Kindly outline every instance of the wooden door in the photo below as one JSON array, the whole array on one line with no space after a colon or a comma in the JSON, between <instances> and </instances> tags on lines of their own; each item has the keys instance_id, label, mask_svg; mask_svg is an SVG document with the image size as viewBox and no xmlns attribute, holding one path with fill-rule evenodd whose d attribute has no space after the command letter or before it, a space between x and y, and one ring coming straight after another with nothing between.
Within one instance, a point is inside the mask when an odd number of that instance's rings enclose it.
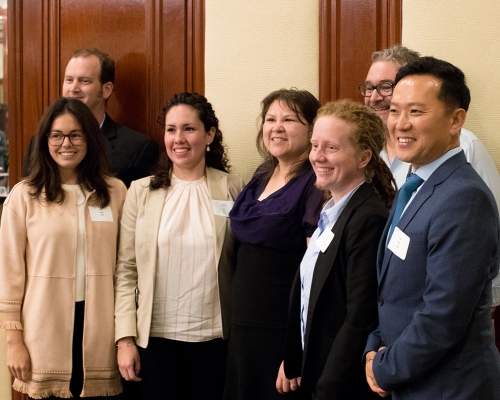
<instances>
[{"instance_id":1,"label":"wooden door","mask_svg":"<svg viewBox=\"0 0 500 400\"><path fill-rule=\"evenodd\" d=\"M9 111L10 167L10 183L11 187L20 180L22 160L30 137L34 134L39 120L45 108L60 96L64 69L74 50L84 47L96 47L107 53L114 59L116 66L115 88L108 104L108 111L112 118L150 136L162 144L162 128L156 121L165 102L172 94L182 91L196 91L204 94L204 0L8 0L8 25L7 29L8 57L6 72L7 102ZM28 397L13 391L13 400L24 400Z\"/></svg>"},{"instance_id":2,"label":"wooden door","mask_svg":"<svg viewBox=\"0 0 500 400\"><path fill-rule=\"evenodd\" d=\"M319 98L322 105L327 101L348 98L358 101L364 101L356 87L364 81L371 63L371 54L375 51L390 47L396 44L401 44L402 28L402 0L320 0L320 38L319 75L320 79Z\"/></svg>"},{"instance_id":3,"label":"wooden door","mask_svg":"<svg viewBox=\"0 0 500 400\"><path fill-rule=\"evenodd\" d=\"M204 93L204 0L8 0L8 66L7 71L10 143L10 166L11 186L20 180L22 159L29 140L35 131L40 117L47 106L60 96L64 69L74 50L84 47L96 47L107 53L115 60L116 68L115 88L108 104L108 110L111 117L121 123L152 137L162 144L161 127L156 122L165 101L174 93L186 90Z\"/></svg>"}]
</instances>

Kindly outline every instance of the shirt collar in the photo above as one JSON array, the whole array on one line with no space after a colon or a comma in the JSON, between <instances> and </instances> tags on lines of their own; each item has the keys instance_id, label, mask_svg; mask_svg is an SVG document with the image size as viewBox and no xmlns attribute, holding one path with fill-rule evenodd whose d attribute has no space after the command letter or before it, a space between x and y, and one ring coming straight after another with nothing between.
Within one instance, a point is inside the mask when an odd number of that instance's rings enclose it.
<instances>
[{"instance_id":1,"label":"shirt collar","mask_svg":"<svg viewBox=\"0 0 500 400\"><path fill-rule=\"evenodd\" d=\"M355 192L364 182L364 181L358 185L350 191L343 196L336 204L333 198L328 201L321 211L318 226L323 230L328 226L333 226L344 209L350 199Z\"/></svg>"},{"instance_id":2,"label":"shirt collar","mask_svg":"<svg viewBox=\"0 0 500 400\"><path fill-rule=\"evenodd\" d=\"M436 169L446 161L462 151L461 147L457 147L450 150L440 157L432 162L419 168L414 172L425 181L429 179L429 178Z\"/></svg>"}]
</instances>

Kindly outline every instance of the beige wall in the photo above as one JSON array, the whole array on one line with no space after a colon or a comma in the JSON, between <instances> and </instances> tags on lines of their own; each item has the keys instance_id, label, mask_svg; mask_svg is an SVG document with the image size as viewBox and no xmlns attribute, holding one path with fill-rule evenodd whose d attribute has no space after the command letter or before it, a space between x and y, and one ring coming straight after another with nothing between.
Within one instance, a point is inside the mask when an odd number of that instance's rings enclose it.
<instances>
[{"instance_id":1,"label":"beige wall","mask_svg":"<svg viewBox=\"0 0 500 400\"><path fill-rule=\"evenodd\" d=\"M248 180L261 159L255 149L256 123L262 98L272 90L293 87L310 90L313 94L318 95L318 1L288 0L251 0L246 2L227 0L211 0L206 2L206 95L213 105L219 118L234 170ZM483 0L479 2L464 0L405 0L403 4L403 44L420 52L424 55L431 55L448 60L459 67L466 73L472 95L472 101L466 124L486 145L498 167L500 167L500 145L498 124L500 120L500 79L497 72L500 68L500 25L497 20L500 15L500 3L496 0Z\"/></svg>"},{"instance_id":2,"label":"beige wall","mask_svg":"<svg viewBox=\"0 0 500 400\"><path fill-rule=\"evenodd\" d=\"M248 181L261 160L256 150L255 141L257 132L256 121L260 111L260 101L273 90L295 87L308 90L318 97L318 54L319 4L318 0L251 0L245 1L223 0L208 0L206 6L206 96L213 105L220 122L225 141L228 146L230 161L235 171Z\"/></svg>"},{"instance_id":3,"label":"beige wall","mask_svg":"<svg viewBox=\"0 0 500 400\"><path fill-rule=\"evenodd\" d=\"M465 127L474 132L483 142L489 151L498 168L500 168L500 53L500 2L496 0L483 0L479 1L461 0L405 0L403 4L403 44L418 51L423 55L429 55L446 60L463 70L466 75L471 92L471 103Z\"/></svg>"}]
</instances>

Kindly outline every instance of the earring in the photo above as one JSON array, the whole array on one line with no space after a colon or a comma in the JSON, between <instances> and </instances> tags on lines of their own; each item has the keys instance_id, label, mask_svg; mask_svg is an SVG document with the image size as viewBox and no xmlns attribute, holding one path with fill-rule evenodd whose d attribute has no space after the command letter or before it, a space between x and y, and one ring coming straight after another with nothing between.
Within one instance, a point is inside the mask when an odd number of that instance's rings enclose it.
<instances>
[{"instance_id":1,"label":"earring","mask_svg":"<svg viewBox=\"0 0 500 400\"><path fill-rule=\"evenodd\" d=\"M206 148L206 152L209 152L210 150L209 144L207 144Z\"/></svg>"}]
</instances>

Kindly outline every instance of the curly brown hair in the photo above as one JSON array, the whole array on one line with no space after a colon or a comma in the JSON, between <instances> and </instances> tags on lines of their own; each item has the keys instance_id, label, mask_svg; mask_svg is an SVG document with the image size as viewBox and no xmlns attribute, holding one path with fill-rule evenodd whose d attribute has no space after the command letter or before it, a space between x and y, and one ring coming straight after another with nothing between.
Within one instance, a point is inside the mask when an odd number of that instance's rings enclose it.
<instances>
[{"instance_id":1,"label":"curly brown hair","mask_svg":"<svg viewBox=\"0 0 500 400\"><path fill-rule=\"evenodd\" d=\"M166 115L171 108L175 106L184 105L191 107L197 112L199 118L203 124L206 132L209 132L211 128L215 128L215 134L213 140L209 145L210 151L205 152L205 160L206 166L229 173L231 169L227 155L227 151L226 147L223 143L223 136L219 126L219 121L211 105L205 97L197 93L183 92L174 95L169 99L162 111L159 120L164 123ZM156 190L162 188L168 188L171 184L171 173L173 164L167 154L164 152L161 156L149 186L151 190Z\"/></svg>"},{"instance_id":2,"label":"curly brown hair","mask_svg":"<svg viewBox=\"0 0 500 400\"><path fill-rule=\"evenodd\" d=\"M379 154L383 148L385 143L385 127L381 119L372 111L363 104L347 99L343 99L333 102L329 102L319 109L317 114L317 118L324 116L333 116L346 122L352 125L354 129L351 136L351 141L356 148L362 151L366 150L370 150L372 154L371 158L365 169L365 181L373 184L375 191L386 205L390 207L396 193L396 182L390 170Z\"/></svg>"}]
</instances>

